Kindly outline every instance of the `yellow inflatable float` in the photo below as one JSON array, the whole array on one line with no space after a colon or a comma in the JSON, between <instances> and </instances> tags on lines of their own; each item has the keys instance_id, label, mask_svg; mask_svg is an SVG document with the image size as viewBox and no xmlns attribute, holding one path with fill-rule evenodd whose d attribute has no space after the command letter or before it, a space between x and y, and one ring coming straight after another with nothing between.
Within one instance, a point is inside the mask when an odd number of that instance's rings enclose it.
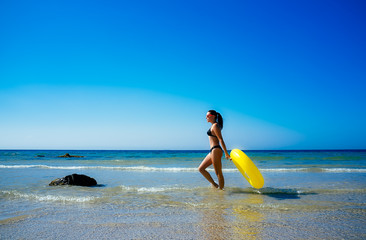
<instances>
[{"instance_id":1,"label":"yellow inflatable float","mask_svg":"<svg viewBox=\"0 0 366 240\"><path fill-rule=\"evenodd\" d=\"M235 165L241 173L254 188L258 189L262 188L264 184L264 180L262 175L258 169L248 156L245 153L238 149L233 149L230 154L230 156Z\"/></svg>"}]
</instances>

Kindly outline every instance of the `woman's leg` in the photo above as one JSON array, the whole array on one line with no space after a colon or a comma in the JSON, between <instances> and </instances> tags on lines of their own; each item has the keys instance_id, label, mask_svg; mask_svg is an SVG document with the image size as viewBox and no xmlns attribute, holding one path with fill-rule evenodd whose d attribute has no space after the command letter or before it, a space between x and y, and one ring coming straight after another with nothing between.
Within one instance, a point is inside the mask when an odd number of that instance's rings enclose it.
<instances>
[{"instance_id":1,"label":"woman's leg","mask_svg":"<svg viewBox=\"0 0 366 240\"><path fill-rule=\"evenodd\" d=\"M208 167L212 164L211 154L209 153L205 158L200 165L198 169L203 176L216 188L218 188L218 184L216 184L209 173L206 169Z\"/></svg>"},{"instance_id":2,"label":"woman's leg","mask_svg":"<svg viewBox=\"0 0 366 240\"><path fill-rule=\"evenodd\" d=\"M222 172L222 164L221 160L223 155L223 151L219 148L214 148L211 153L212 159L212 163L216 174L218 178L219 186L220 189L223 189L224 187L224 178Z\"/></svg>"}]
</instances>

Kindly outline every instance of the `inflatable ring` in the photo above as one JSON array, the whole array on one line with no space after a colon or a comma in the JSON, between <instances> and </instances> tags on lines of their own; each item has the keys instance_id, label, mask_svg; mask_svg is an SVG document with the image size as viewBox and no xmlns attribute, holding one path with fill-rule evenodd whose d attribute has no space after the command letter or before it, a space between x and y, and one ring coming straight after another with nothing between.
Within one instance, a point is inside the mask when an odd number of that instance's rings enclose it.
<instances>
[{"instance_id":1,"label":"inflatable ring","mask_svg":"<svg viewBox=\"0 0 366 240\"><path fill-rule=\"evenodd\" d=\"M233 149L230 154L230 156L235 165L241 173L254 188L258 189L262 188L264 184L264 180L262 175L258 169L248 156L245 153L238 149Z\"/></svg>"}]
</instances>

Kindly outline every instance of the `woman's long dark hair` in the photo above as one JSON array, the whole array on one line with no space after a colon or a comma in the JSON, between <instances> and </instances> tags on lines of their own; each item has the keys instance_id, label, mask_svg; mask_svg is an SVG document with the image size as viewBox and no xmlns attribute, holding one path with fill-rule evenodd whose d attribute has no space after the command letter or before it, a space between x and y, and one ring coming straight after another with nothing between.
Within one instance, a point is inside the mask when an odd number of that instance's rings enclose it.
<instances>
[{"instance_id":1,"label":"woman's long dark hair","mask_svg":"<svg viewBox=\"0 0 366 240\"><path fill-rule=\"evenodd\" d=\"M222 128L223 130L223 119L220 113L219 113L214 110L209 110L208 112L213 115L215 116L215 122L217 122L221 130Z\"/></svg>"}]
</instances>

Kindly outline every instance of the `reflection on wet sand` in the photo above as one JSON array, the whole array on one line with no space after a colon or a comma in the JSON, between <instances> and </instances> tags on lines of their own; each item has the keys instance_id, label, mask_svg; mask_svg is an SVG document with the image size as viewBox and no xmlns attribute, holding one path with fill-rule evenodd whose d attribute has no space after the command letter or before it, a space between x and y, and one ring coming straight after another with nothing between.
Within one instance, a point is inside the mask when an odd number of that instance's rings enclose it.
<instances>
[{"instance_id":1,"label":"reflection on wet sand","mask_svg":"<svg viewBox=\"0 0 366 240\"><path fill-rule=\"evenodd\" d=\"M204 196L201 207L199 209L201 216L199 226L201 231L200 236L204 239L260 239L262 228L262 223L266 217L262 213L257 211L259 205L263 204L263 196L261 195L250 194L242 195L240 199L232 200L228 193L229 192L220 192L214 191Z\"/></svg>"},{"instance_id":2,"label":"reflection on wet sand","mask_svg":"<svg viewBox=\"0 0 366 240\"><path fill-rule=\"evenodd\" d=\"M250 206L261 204L263 203L263 195L247 195L247 198L237 201L233 207L233 211L235 218L236 216L235 222L231 225L233 225L234 235L235 235L234 239L260 239L260 234L262 230L261 222L266 218L262 213L257 211Z\"/></svg>"}]
</instances>

